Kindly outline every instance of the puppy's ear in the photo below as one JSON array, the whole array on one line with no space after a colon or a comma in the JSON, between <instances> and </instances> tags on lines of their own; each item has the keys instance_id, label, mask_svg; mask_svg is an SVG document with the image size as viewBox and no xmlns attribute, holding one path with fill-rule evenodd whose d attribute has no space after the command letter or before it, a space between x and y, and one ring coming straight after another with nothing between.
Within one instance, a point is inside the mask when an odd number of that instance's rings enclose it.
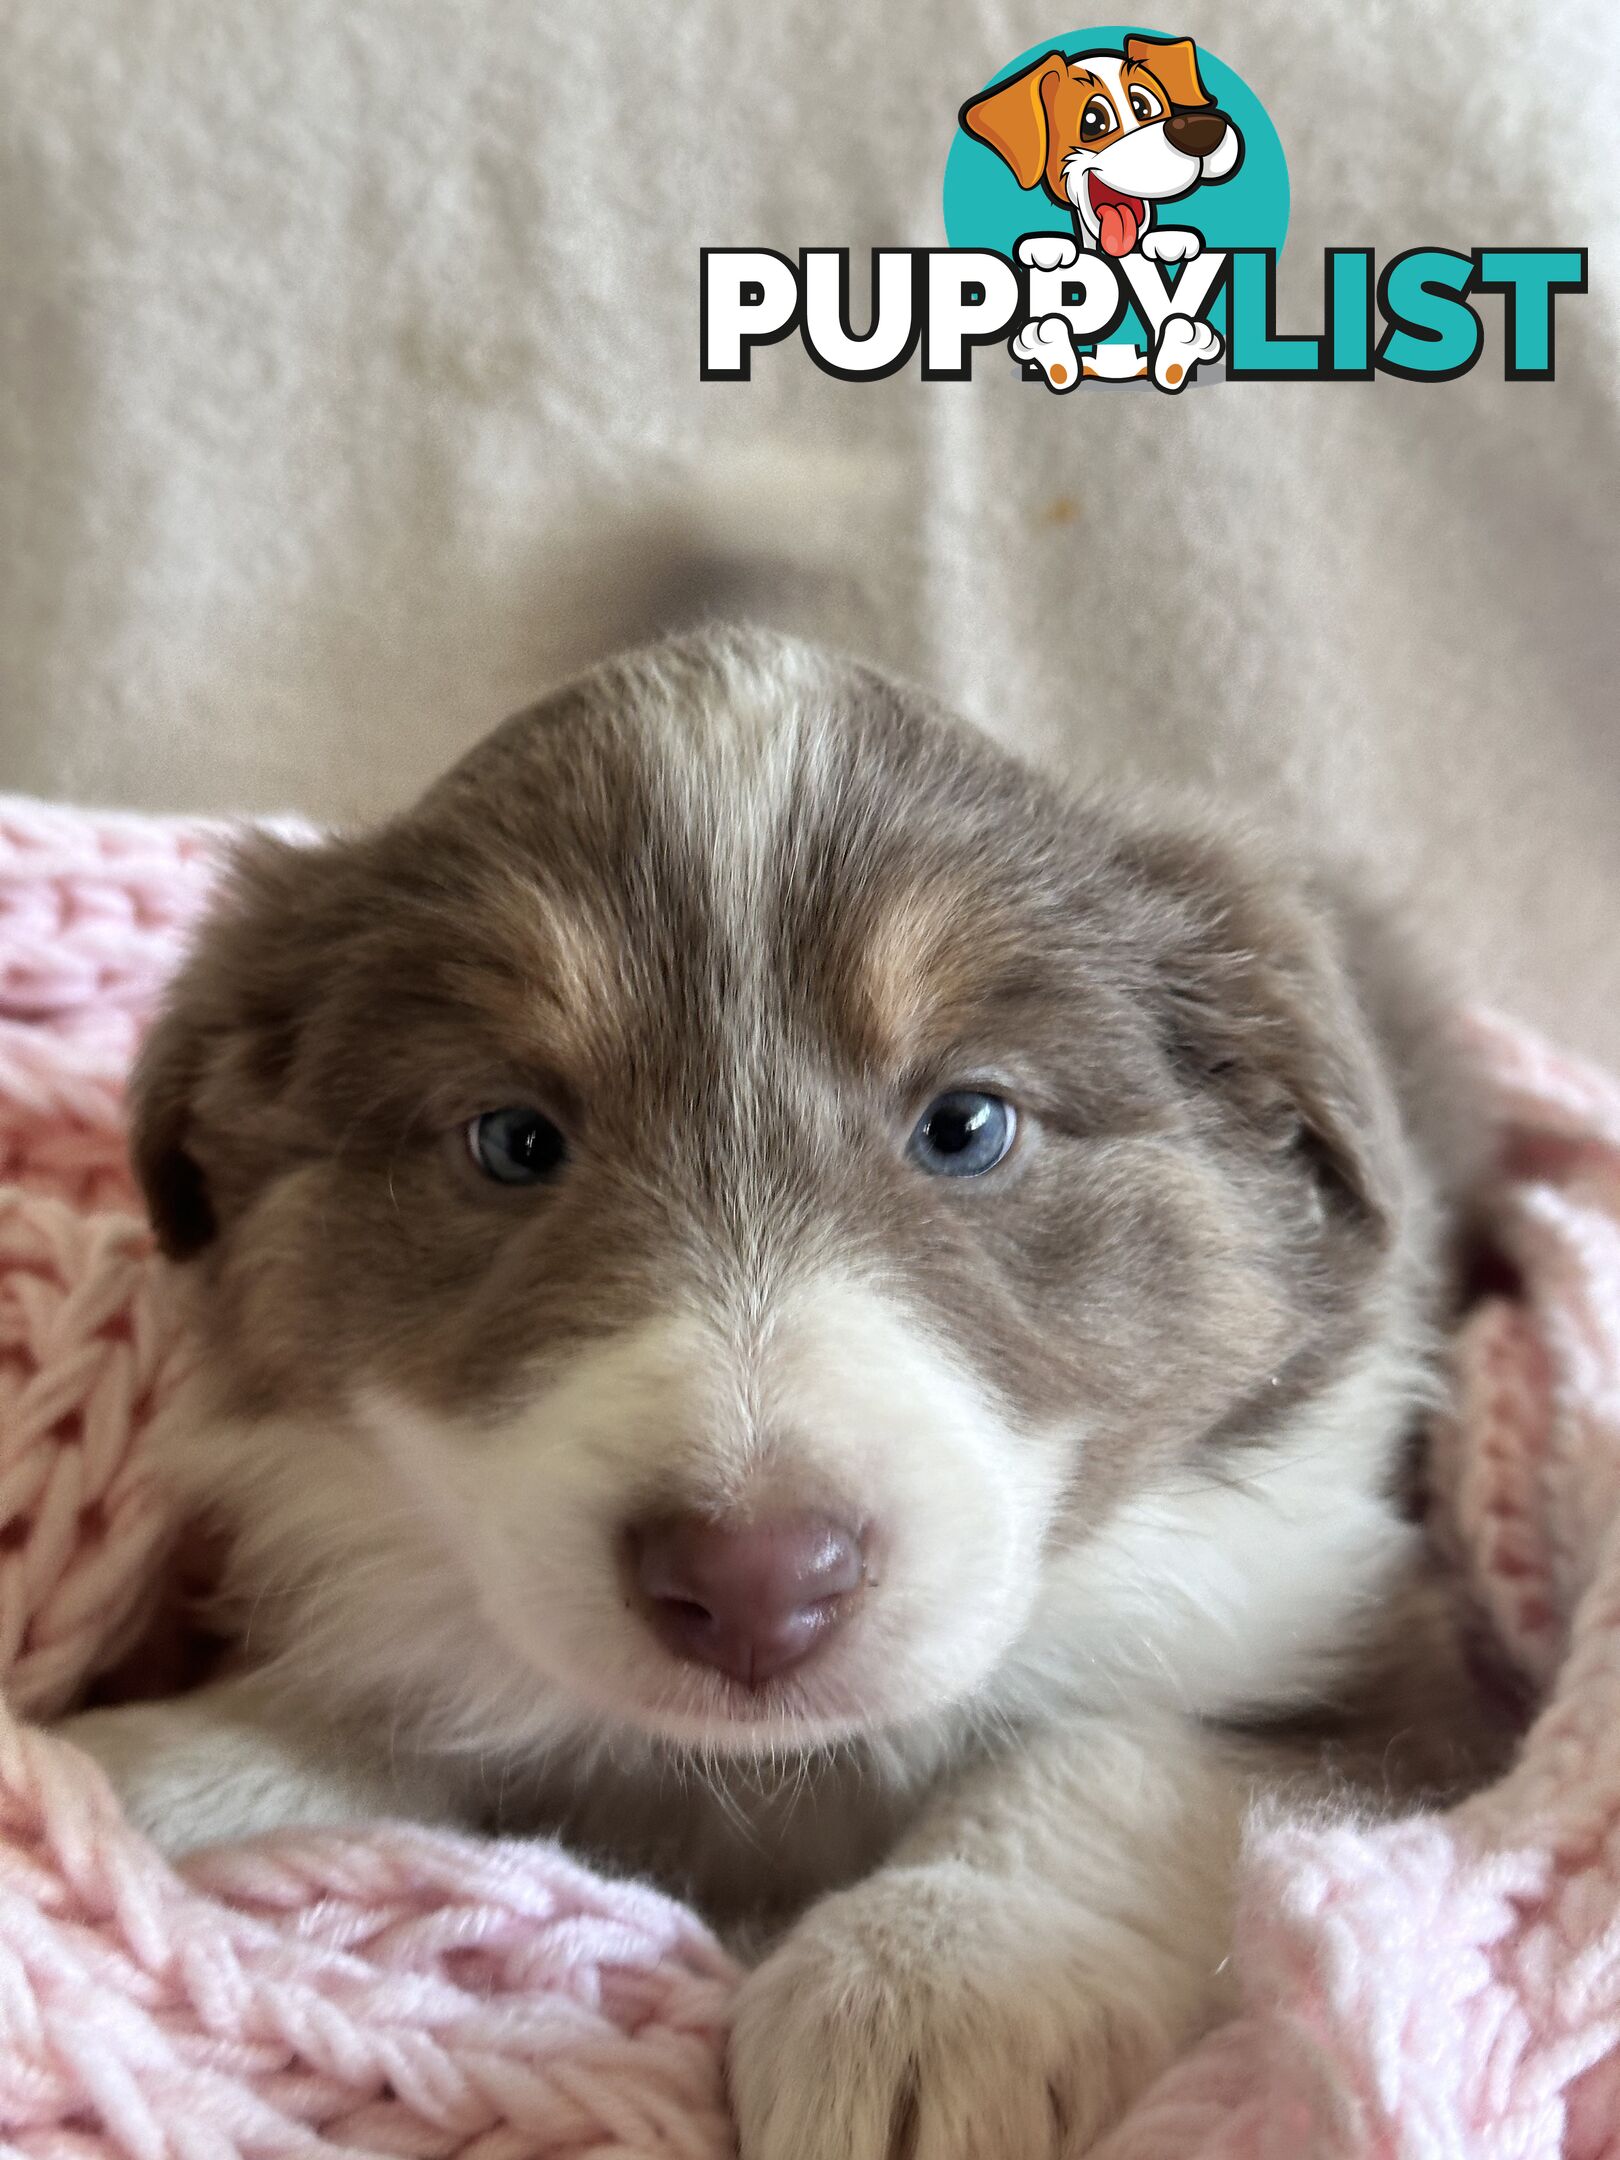
<instances>
[{"instance_id":1,"label":"puppy's ear","mask_svg":"<svg viewBox=\"0 0 1620 2160\"><path fill-rule=\"evenodd\" d=\"M1253 1144L1273 1157L1290 1157L1313 1182L1329 1212L1384 1241L1393 1233L1404 1164L1399 1110L1367 1015L1327 915L1276 877L1211 841L1143 840L1141 854L1174 910L1160 956L1163 1025L1171 1057L1186 1079L1216 1102Z\"/></svg>"},{"instance_id":2,"label":"puppy's ear","mask_svg":"<svg viewBox=\"0 0 1620 2160\"><path fill-rule=\"evenodd\" d=\"M1330 1210L1375 1232L1380 1243L1392 1231L1398 1194L1398 1126L1373 1047L1342 970L1326 950L1302 946L1269 955L1255 951L1218 965L1215 977L1178 1001L1179 1046L1190 1065L1237 1109L1246 1127L1266 1149L1293 1157Z\"/></svg>"},{"instance_id":3,"label":"puppy's ear","mask_svg":"<svg viewBox=\"0 0 1620 2160\"><path fill-rule=\"evenodd\" d=\"M214 1239L218 1226L206 1176L188 1144L192 1100L203 1056L202 1038L183 1008L175 1004L154 1024L143 1046L131 1085L131 1157L161 1252L176 1261L191 1259Z\"/></svg>"},{"instance_id":4,"label":"puppy's ear","mask_svg":"<svg viewBox=\"0 0 1620 2160\"><path fill-rule=\"evenodd\" d=\"M1041 182L1046 169L1050 145L1050 125L1045 85L1066 73L1068 64L1064 54L1053 51L1015 77L966 102L959 115L961 127L994 150L1012 170L1021 188L1031 189Z\"/></svg>"},{"instance_id":5,"label":"puppy's ear","mask_svg":"<svg viewBox=\"0 0 1620 2160\"><path fill-rule=\"evenodd\" d=\"M289 1113L281 1098L294 1053L300 1007L331 943L330 903L325 896L333 850L255 835L240 846L194 946L140 1052L130 1084L131 1157L161 1249L174 1260L190 1260L213 1243L223 1225L263 1179L285 1142Z\"/></svg>"},{"instance_id":6,"label":"puppy's ear","mask_svg":"<svg viewBox=\"0 0 1620 2160\"><path fill-rule=\"evenodd\" d=\"M1199 76L1195 42L1189 39L1162 39L1131 35L1125 42L1125 56L1149 68L1163 86L1173 107L1177 109L1205 107L1213 103Z\"/></svg>"}]
</instances>

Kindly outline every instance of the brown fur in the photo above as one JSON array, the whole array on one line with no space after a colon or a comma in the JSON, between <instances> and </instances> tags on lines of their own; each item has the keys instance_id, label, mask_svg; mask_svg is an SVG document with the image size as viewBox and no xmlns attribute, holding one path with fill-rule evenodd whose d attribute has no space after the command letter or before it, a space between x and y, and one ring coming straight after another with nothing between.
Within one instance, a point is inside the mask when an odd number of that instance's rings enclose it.
<instances>
[{"instance_id":1,"label":"brown fur","mask_svg":"<svg viewBox=\"0 0 1620 2160\"><path fill-rule=\"evenodd\" d=\"M718 918L692 834L660 826L655 767L601 692L572 691L508 725L410 813L377 834L317 849L257 839L140 1065L136 1155L168 1249L200 1258L217 1354L246 1401L337 1402L371 1370L450 1399L504 1398L535 1362L618 1321L692 1243L725 1250L727 1197L769 1156L779 1185L770 1234L870 1245L939 1308L974 1309L995 1372L1030 1415L1077 1396L1117 1406L1117 1444L1186 1446L1335 1329L1351 1333L1401 1195L1397 1113L1327 920L1219 841L1137 832L1108 811L1068 804L981 742L851 671L837 787L800 796L763 918ZM969 1069L1003 1075L1042 1125L1042 1148L1018 1174L970 1191L918 1181L898 1145L927 1095ZM464 1171L444 1133L507 1095L540 1101L579 1132L583 1160L564 1191L514 1197ZM807 1055L741 1092L727 1075L734 985L768 938L770 1022Z\"/></svg>"},{"instance_id":2,"label":"brown fur","mask_svg":"<svg viewBox=\"0 0 1620 2160\"><path fill-rule=\"evenodd\" d=\"M1428 1348L1449 1296L1447 1240L1478 1138L1430 991L1394 929L1341 880L1148 809L1073 799L903 687L780 641L741 632L686 637L599 670L501 727L407 813L375 832L307 847L251 841L139 1064L135 1154L164 1247L187 1267L206 1341L208 1414L183 1476L240 1540L232 1587L297 1716L295 1809L311 1807L308 1753L384 1731L410 1806L467 1820L559 1824L619 1863L655 1869L726 1915L782 1916L878 1866L845 1933L821 1904L766 1969L742 2026L739 2093L751 2155L867 2154L859 2103L804 2145L799 2093L766 2067L787 2024L813 2054L814 1972L911 2018L932 1897L961 1897L959 1857L991 1834L1070 1880L1071 1985L1097 2009L1086 2121L1101 2121L1172 2037L1207 2013L1235 1829L1248 1786L1358 1764L1376 1786L1398 1729L1438 1737L1463 1694L1443 1616L1416 1580L1394 1502L1401 1454L1434 1386ZM612 1576L619 1526L654 1506L754 1511L791 1499L870 1517L876 1558L848 1648L750 1699L674 1663L622 1609ZM1022 1121L1007 1163L974 1181L927 1178L906 1151L922 1106L961 1085L1009 1096ZM518 1101L554 1117L572 1152L553 1185L511 1191L479 1177L462 1137L469 1118ZM498 1789L472 1783L434 1720L482 1658L499 1674ZM488 1602L486 1573L529 1501L544 1630ZM1119 2003L1080 1914L1158 1946ZM793 1353L806 1287L832 1282L855 1338ZM1387 1621L1412 1596L1435 1646L1402 1675ZM1466 1767L1450 1740L1412 1749L1411 1784ZM470 1557L440 1532L450 1504L497 1544ZM871 2106L914 2075L873 2040ZM1346 1713L1339 1756L1283 1728ZM1049 1985L1010 1941L1009 2002ZM274 1806L258 1753L238 1828ZM1161 1908L1179 1897L1198 1912L1171 1956Z\"/></svg>"},{"instance_id":3,"label":"brown fur","mask_svg":"<svg viewBox=\"0 0 1620 2160\"><path fill-rule=\"evenodd\" d=\"M1085 67L1055 51L963 106L961 125L1003 157L1024 189L1040 184L1054 201L1070 207L1062 173L1066 157L1080 146L1102 150L1125 130L1129 116L1118 113L1112 91ZM1126 73L1145 80L1158 92L1164 112L1205 109L1212 103L1197 71L1196 47L1191 40L1130 37L1125 42ZM1081 126L1084 111L1095 96L1114 112L1114 125L1105 132L1083 137Z\"/></svg>"}]
</instances>

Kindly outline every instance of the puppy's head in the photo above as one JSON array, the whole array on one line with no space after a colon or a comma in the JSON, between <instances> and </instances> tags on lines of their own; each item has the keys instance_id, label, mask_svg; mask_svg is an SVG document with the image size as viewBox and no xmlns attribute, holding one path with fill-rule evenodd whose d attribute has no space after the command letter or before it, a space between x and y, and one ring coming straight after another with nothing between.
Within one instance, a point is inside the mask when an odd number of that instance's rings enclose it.
<instances>
[{"instance_id":1,"label":"puppy's head","mask_svg":"<svg viewBox=\"0 0 1620 2160\"><path fill-rule=\"evenodd\" d=\"M1198 185L1229 179L1241 164L1242 142L1235 124L1215 107L1199 74L1193 41L1132 36L1121 53L1099 53L1070 58L1056 51L966 103L960 115L962 127L997 152L1026 190L1041 185L1050 197L1075 212L1090 244L1115 257L1128 254L1154 219L1153 204L1182 197Z\"/></svg>"},{"instance_id":2,"label":"puppy's head","mask_svg":"<svg viewBox=\"0 0 1620 2160\"><path fill-rule=\"evenodd\" d=\"M253 840L145 1052L136 1083L137 1161L163 1243L194 1275L223 1421L199 1438L193 1476L234 1513L271 1634L323 1629L332 1672L521 1741L562 1722L745 1748L883 1729L982 1695L1028 1636L1044 1592L1143 1493L1216 1478L1332 1382L1375 1324L1394 1240L1403 1159L1395 1117L1347 983L1317 921L1223 853L1072 804L983 740L864 670L765 637L711 633L612 664L498 730L406 815L370 836L311 847Z\"/></svg>"}]
</instances>

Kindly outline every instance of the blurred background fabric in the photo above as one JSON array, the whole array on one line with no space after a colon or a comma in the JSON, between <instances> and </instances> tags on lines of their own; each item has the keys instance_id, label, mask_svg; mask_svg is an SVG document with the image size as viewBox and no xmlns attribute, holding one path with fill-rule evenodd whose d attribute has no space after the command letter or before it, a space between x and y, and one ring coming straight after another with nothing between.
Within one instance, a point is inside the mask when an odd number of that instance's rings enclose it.
<instances>
[{"instance_id":1,"label":"blurred background fabric","mask_svg":"<svg viewBox=\"0 0 1620 2160\"><path fill-rule=\"evenodd\" d=\"M1195 37L1243 74L1269 108L1290 159L1294 213L1279 286L1282 329L1319 328L1324 246L1587 245L1591 292L1559 300L1556 383L1504 384L1500 299L1485 299L1486 357L1455 384L1208 385L1174 400L1132 391L1053 398L987 349L970 384L833 382L792 341L759 354L751 384L699 382L696 303L700 244L939 244L941 171L961 100L1025 47L1084 25L1055 0L895 0L865 8L702 0L671 10L419 0L8 0L0 15L0 786L109 805L365 816L395 807L506 710L681 607L683 585L732 576L737 601L929 682L1003 738L1078 775L1147 773L1274 809L1377 859L1420 899L1474 986L1612 1061L1620 1060L1620 386L1620 29L1608 0L1374 0L1306 11L1280 0L1168 0L1153 29Z\"/></svg>"}]
</instances>

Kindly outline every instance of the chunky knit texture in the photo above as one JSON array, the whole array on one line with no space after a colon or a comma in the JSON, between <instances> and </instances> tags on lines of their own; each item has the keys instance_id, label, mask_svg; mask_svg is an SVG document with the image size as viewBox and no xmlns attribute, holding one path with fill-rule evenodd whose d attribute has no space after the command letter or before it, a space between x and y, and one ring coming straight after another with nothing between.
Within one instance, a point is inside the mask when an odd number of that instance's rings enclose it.
<instances>
[{"instance_id":1,"label":"chunky knit texture","mask_svg":"<svg viewBox=\"0 0 1620 2160\"><path fill-rule=\"evenodd\" d=\"M1473 1023L1480 1054L1497 1081L1508 1141L1495 1210L1495 1234L1523 1289L1476 1308L1456 1344L1456 1395L1433 1447L1439 1533L1462 1554L1481 1622L1543 1707L1509 1776L1452 1813L1371 1830L1276 1820L1254 1825L1245 1854L1237 1948L1246 2014L1170 2074L1096 2156L1103 2160L1613 2160L1620 2155L1620 1087L1498 1019Z\"/></svg>"},{"instance_id":2,"label":"chunky knit texture","mask_svg":"<svg viewBox=\"0 0 1620 2160\"><path fill-rule=\"evenodd\" d=\"M544 1843L484 1843L388 1824L364 1834L283 1836L169 1868L125 1823L96 1768L40 1725L118 1652L155 1591L171 1523L147 1467L153 1422L177 1411L185 1337L137 1210L122 1149L121 1088L142 1020L206 900L223 828L0 803L0 1822L0 2150L50 2159L206 2160L291 2153L720 2160L730 2151L720 2065L735 1970L694 1918L663 1897L591 1876ZM1512 1774L1458 1811L1373 1830L1272 1818L1254 1825L1245 1859L1237 1956L1245 2009L1151 2092L1106 2146L1107 2160L1612 2160L1620 2155L1620 1090L1502 1021L1477 1021L1478 1054L1498 1084L1508 1136L1496 1230L1522 1286L1477 1308L1458 1341L1455 1407L1435 1438L1440 1529L1465 1562L1479 1623L1544 1706Z\"/></svg>"}]
</instances>

